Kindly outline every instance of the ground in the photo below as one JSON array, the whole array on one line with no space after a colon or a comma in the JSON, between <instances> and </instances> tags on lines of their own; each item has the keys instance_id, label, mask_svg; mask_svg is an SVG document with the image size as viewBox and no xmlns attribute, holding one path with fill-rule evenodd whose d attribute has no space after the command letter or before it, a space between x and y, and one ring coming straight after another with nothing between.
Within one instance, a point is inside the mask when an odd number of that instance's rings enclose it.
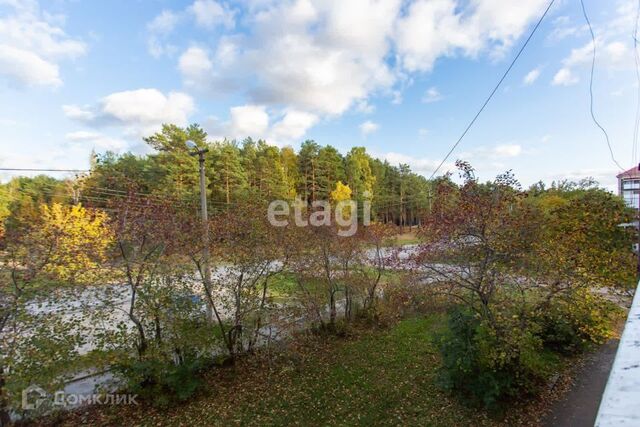
<instances>
[{"instance_id":1,"label":"ground","mask_svg":"<svg viewBox=\"0 0 640 427\"><path fill-rule=\"evenodd\" d=\"M439 357L432 338L443 325L443 316L435 315L407 319L388 329L362 329L347 337L304 340L295 350L271 355L264 353L239 360L235 366L212 370L205 380L207 384L199 394L188 401L168 409L149 407L105 407L88 409L61 420L62 425L202 425L224 426L233 425L299 425L303 426L330 425L431 425L454 426L537 425L550 399L549 395L534 399L525 406L518 404L512 407L503 419L492 418L480 409L467 407L443 391L437 384Z\"/></svg>"},{"instance_id":2,"label":"ground","mask_svg":"<svg viewBox=\"0 0 640 427\"><path fill-rule=\"evenodd\" d=\"M417 244L421 242L419 238L416 233L416 229L413 228L403 233L397 234L394 238L393 242L394 246L400 246Z\"/></svg>"},{"instance_id":3,"label":"ground","mask_svg":"<svg viewBox=\"0 0 640 427\"><path fill-rule=\"evenodd\" d=\"M599 405L614 361L619 339L613 339L586 357L584 361L584 366L579 369L576 376L575 383L569 392L553 406L550 413L544 421L544 426L551 427L571 427L590 426L594 425L597 415Z\"/></svg>"}]
</instances>

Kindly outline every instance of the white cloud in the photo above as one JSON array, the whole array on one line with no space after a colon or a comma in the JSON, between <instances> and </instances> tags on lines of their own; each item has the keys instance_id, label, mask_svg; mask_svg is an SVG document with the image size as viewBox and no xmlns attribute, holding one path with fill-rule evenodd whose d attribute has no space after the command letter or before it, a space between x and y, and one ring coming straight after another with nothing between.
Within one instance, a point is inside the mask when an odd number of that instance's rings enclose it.
<instances>
[{"instance_id":1,"label":"white cloud","mask_svg":"<svg viewBox=\"0 0 640 427\"><path fill-rule=\"evenodd\" d=\"M582 46L581 47L572 49L568 57L567 57L562 61L564 69L571 71L571 69L578 66L590 64L592 60L593 56L593 44L590 40L589 42ZM596 42L596 46L600 43Z\"/></svg>"},{"instance_id":2,"label":"white cloud","mask_svg":"<svg viewBox=\"0 0 640 427\"><path fill-rule=\"evenodd\" d=\"M617 181L615 177L621 171L614 168L608 169L604 168L598 169L592 168L590 169L581 169L568 171L558 174L548 175L544 177L545 181L561 181L563 180L578 181L585 178L594 178L600 185L613 192L617 192Z\"/></svg>"},{"instance_id":3,"label":"white cloud","mask_svg":"<svg viewBox=\"0 0 640 427\"><path fill-rule=\"evenodd\" d=\"M515 2L506 2L499 0L473 0L465 7L460 2L453 0L415 0L407 9L406 13L399 20L396 26L395 40L403 67L409 71L430 71L437 59L443 56L453 56L459 53L468 56L476 56L482 49L490 48L494 54L501 54L521 35L529 23L540 14L546 4L545 0L530 0Z\"/></svg>"},{"instance_id":4,"label":"white cloud","mask_svg":"<svg viewBox=\"0 0 640 427\"><path fill-rule=\"evenodd\" d=\"M368 120L359 125L359 129L363 136L366 136L377 131L380 127L379 124L373 122Z\"/></svg>"},{"instance_id":5,"label":"white cloud","mask_svg":"<svg viewBox=\"0 0 640 427\"><path fill-rule=\"evenodd\" d=\"M597 67L612 70L628 70L636 68L633 57L633 43L629 33L635 25L637 3L627 0L620 0L612 17L603 22L592 22L595 38ZM593 43L590 39L587 43L572 49L568 56L562 60L562 66L554 77L553 84L558 85L568 85L577 83L580 79L576 76L579 68L588 69L591 65L593 57ZM589 32L586 25L569 35L576 35Z\"/></svg>"},{"instance_id":6,"label":"white cloud","mask_svg":"<svg viewBox=\"0 0 640 427\"><path fill-rule=\"evenodd\" d=\"M608 57L611 62L615 63L619 63L623 61L625 57L629 54L628 46L621 42L617 41L616 42L612 42L606 45L605 49Z\"/></svg>"},{"instance_id":7,"label":"white cloud","mask_svg":"<svg viewBox=\"0 0 640 427\"><path fill-rule=\"evenodd\" d=\"M185 84L192 86L196 86L201 83L204 78L213 71L213 65L208 54L204 49L197 47L190 47L180 56L178 67L185 80Z\"/></svg>"},{"instance_id":8,"label":"white cloud","mask_svg":"<svg viewBox=\"0 0 640 427\"><path fill-rule=\"evenodd\" d=\"M94 119L96 115L88 106L82 107L75 105L63 105L62 108L65 115L67 117L74 120L86 121L90 121Z\"/></svg>"},{"instance_id":9,"label":"white cloud","mask_svg":"<svg viewBox=\"0 0 640 427\"><path fill-rule=\"evenodd\" d=\"M100 150L110 151L118 153L125 151L128 146L127 142L121 139L110 137L100 133L84 131L76 131L65 134L65 138L69 141L78 144L81 146L86 147L96 148Z\"/></svg>"},{"instance_id":10,"label":"white cloud","mask_svg":"<svg viewBox=\"0 0 640 427\"><path fill-rule=\"evenodd\" d=\"M163 10L160 14L155 17L151 22L147 24L148 31L156 33L164 34L172 32L178 23L180 18L178 14L169 10Z\"/></svg>"},{"instance_id":11,"label":"white cloud","mask_svg":"<svg viewBox=\"0 0 640 427\"><path fill-rule=\"evenodd\" d=\"M363 100L358 101L355 108L359 112L366 114L370 114L374 112L375 112L375 105L370 104L367 99L363 99Z\"/></svg>"},{"instance_id":12,"label":"white cloud","mask_svg":"<svg viewBox=\"0 0 640 427\"><path fill-rule=\"evenodd\" d=\"M582 36L588 34L589 30L581 15L576 19L580 19L578 23L574 22L569 16L562 15L555 18L552 22L553 26L553 30L548 34L547 38L551 41L556 42L572 37Z\"/></svg>"},{"instance_id":13,"label":"white cloud","mask_svg":"<svg viewBox=\"0 0 640 427\"><path fill-rule=\"evenodd\" d=\"M65 157L59 156L63 144L50 150L32 150L28 151L8 150L3 150L0 154L0 166L8 168L51 168L70 169L75 168L82 169L86 168L86 164L77 162L70 163L69 150L65 150ZM17 175L15 173L5 172L0 172L0 182L6 182ZM36 176L42 172L20 172L20 175L29 176ZM67 176L72 174L58 174L59 177Z\"/></svg>"},{"instance_id":14,"label":"white cloud","mask_svg":"<svg viewBox=\"0 0 640 427\"><path fill-rule=\"evenodd\" d=\"M212 53L203 46L191 46L180 55L178 62L178 69L182 75L185 86L204 94L218 96L223 93L231 92L239 88L238 83L238 78L241 72L235 63L238 54L237 47L234 37L222 36L219 41L216 51Z\"/></svg>"},{"instance_id":15,"label":"white cloud","mask_svg":"<svg viewBox=\"0 0 640 427\"><path fill-rule=\"evenodd\" d=\"M269 116L266 111L264 106L248 105L231 107L230 112L231 119L230 126L230 131L232 136L236 138L243 138L248 136L259 137L266 134L269 124Z\"/></svg>"},{"instance_id":16,"label":"white cloud","mask_svg":"<svg viewBox=\"0 0 640 427\"><path fill-rule=\"evenodd\" d=\"M574 76L570 68L561 68L554 76L551 84L555 85L567 86L575 84L580 80L575 76Z\"/></svg>"},{"instance_id":17,"label":"white cloud","mask_svg":"<svg viewBox=\"0 0 640 427\"><path fill-rule=\"evenodd\" d=\"M316 115L309 113L300 111L290 110L285 113L283 118L278 122L274 124L270 132L271 141L280 144L298 140L304 136L307 131L317 123L319 119Z\"/></svg>"},{"instance_id":18,"label":"white cloud","mask_svg":"<svg viewBox=\"0 0 640 427\"><path fill-rule=\"evenodd\" d=\"M522 152L522 146L515 144L505 144L496 146L491 150L491 154L496 157L501 158L510 158L519 156Z\"/></svg>"},{"instance_id":19,"label":"white cloud","mask_svg":"<svg viewBox=\"0 0 640 427\"><path fill-rule=\"evenodd\" d=\"M504 49L520 36L531 20L538 16L545 1L529 0L510 6L495 0L475 0L469 3L456 0L415 0L403 11L403 0L293 0L288 2L252 1L242 10L243 21L249 29L249 33L226 35L234 40L227 50L232 53L221 68L213 57L221 52L220 46L200 46L199 64L214 63L214 68L196 67L197 79L193 67L185 67L182 60L179 68L186 83L194 89L204 90L216 95L231 82L232 86L243 89L248 103L271 107L296 109L322 116L339 115L352 108L368 110L365 100L375 93L390 95L393 103L400 103L402 95L395 86L412 72L429 70L437 58L456 54L475 55L485 48ZM211 2L212 16L219 17L224 6ZM390 68L387 59L391 54L399 59L398 67ZM185 59L193 56L193 46L184 51Z\"/></svg>"},{"instance_id":20,"label":"white cloud","mask_svg":"<svg viewBox=\"0 0 640 427\"><path fill-rule=\"evenodd\" d=\"M541 71L539 67L536 68L528 72L523 79L523 83L526 85L532 85L539 77L541 73Z\"/></svg>"},{"instance_id":21,"label":"white cloud","mask_svg":"<svg viewBox=\"0 0 640 427\"><path fill-rule=\"evenodd\" d=\"M165 95L156 89L139 89L114 93L102 99L102 110L104 114L115 118L124 123L133 123L153 126L164 123L171 123L179 125L187 124L189 114L193 113L194 105L192 98L184 93L174 92Z\"/></svg>"},{"instance_id":22,"label":"white cloud","mask_svg":"<svg viewBox=\"0 0 640 427\"><path fill-rule=\"evenodd\" d=\"M214 0L197 0L189 7L189 11L194 15L197 24L202 27L211 29L217 25L222 25L227 28L233 28L235 24L235 19L233 11L226 6Z\"/></svg>"},{"instance_id":23,"label":"white cloud","mask_svg":"<svg viewBox=\"0 0 640 427\"><path fill-rule=\"evenodd\" d=\"M403 100L403 96L401 91L397 90L393 90L395 91L392 91L392 98L391 103L394 105L398 105L402 104Z\"/></svg>"},{"instance_id":24,"label":"white cloud","mask_svg":"<svg viewBox=\"0 0 640 427\"><path fill-rule=\"evenodd\" d=\"M152 56L157 58L163 55L174 55L177 51L177 47L168 42L168 38L175 30L178 25L185 22L194 22L197 26L207 29L212 29L219 25L231 30L235 25L235 12L222 3L212 0L195 0L192 4L185 9L179 11L163 10L151 21L147 25L147 47L149 52Z\"/></svg>"},{"instance_id":25,"label":"white cloud","mask_svg":"<svg viewBox=\"0 0 640 427\"><path fill-rule=\"evenodd\" d=\"M395 152L390 152L381 156L379 156L386 160L393 166L397 166L400 164L408 164L413 172L427 176L430 176L433 171L437 168L441 161L428 158L417 157ZM440 174L455 170L455 164L452 162L445 162L438 172Z\"/></svg>"},{"instance_id":26,"label":"white cloud","mask_svg":"<svg viewBox=\"0 0 640 427\"><path fill-rule=\"evenodd\" d=\"M96 127L107 126L122 127L127 135L143 136L150 134L160 129L162 123L170 123L182 126L188 124L188 118L195 108L193 100L189 95L179 92L171 92L166 95L156 89L139 89L114 93L104 97L94 106L86 106L66 105L62 107L66 116L77 121Z\"/></svg>"},{"instance_id":27,"label":"white cloud","mask_svg":"<svg viewBox=\"0 0 640 427\"><path fill-rule=\"evenodd\" d=\"M319 117L312 113L291 109L280 112L269 113L265 106L255 105L243 105L230 108L229 119L226 123L212 116L205 125L205 128L213 140L230 139L242 139L249 137L256 139L263 139L270 143L280 146L297 142L304 136L307 131L319 121Z\"/></svg>"},{"instance_id":28,"label":"white cloud","mask_svg":"<svg viewBox=\"0 0 640 427\"><path fill-rule=\"evenodd\" d=\"M190 90L219 98L222 93L232 91L248 104L266 106L267 114L276 117L286 111L302 111L317 118L313 122L343 114L350 109L370 114L374 107L368 100L380 95L389 97L393 104L402 103L402 90L410 85L412 72L429 71L436 60L444 56L464 55L473 56L485 51L494 53L508 49L540 12L546 0L526 0L510 6L499 0L415 0L405 6L404 0L292 0L284 2L258 0L237 4L241 10L230 12L227 3L201 0L187 9L204 26L225 26L232 29L230 14L241 15L244 32L226 32L211 44L203 42L184 48L177 65L186 87ZM441 95L432 93L425 98L428 103L439 99ZM397 59L392 67L388 60L391 56Z\"/></svg>"},{"instance_id":29,"label":"white cloud","mask_svg":"<svg viewBox=\"0 0 640 427\"><path fill-rule=\"evenodd\" d=\"M430 87L426 92L422 98L422 102L425 103L432 103L437 102L443 99L443 97L439 91L436 87Z\"/></svg>"},{"instance_id":30,"label":"white cloud","mask_svg":"<svg viewBox=\"0 0 640 427\"><path fill-rule=\"evenodd\" d=\"M62 81L59 75L59 69L57 64L44 60L38 55L26 50L20 49L5 45L0 45L0 72L11 80L23 83L29 85L34 85L51 86L56 87L61 85Z\"/></svg>"},{"instance_id":31,"label":"white cloud","mask_svg":"<svg viewBox=\"0 0 640 427\"><path fill-rule=\"evenodd\" d=\"M64 23L64 19L47 14L41 10L37 2L8 2L11 12L0 18L0 77L6 78L9 82L30 86L47 86L56 87L63 83L59 70L59 61L66 59L74 59L86 53L86 45L82 42L68 36L60 26Z\"/></svg>"},{"instance_id":32,"label":"white cloud","mask_svg":"<svg viewBox=\"0 0 640 427\"><path fill-rule=\"evenodd\" d=\"M327 115L341 114L364 100L373 92L391 87L396 79L385 60L390 47L389 38L401 1L356 0L347 2L333 0L327 2L299 0L293 2L260 4L246 18L252 30L248 36L236 36L228 49L213 48L217 55L224 51L231 52L222 71L204 74L197 80L205 91L222 86L216 83L221 77L236 80L236 87L246 88L244 93L253 104L281 107ZM186 81L196 81L190 73L182 72Z\"/></svg>"},{"instance_id":33,"label":"white cloud","mask_svg":"<svg viewBox=\"0 0 640 427\"><path fill-rule=\"evenodd\" d=\"M471 37L464 30L461 13L456 13L457 3L453 0L436 0L432 1L418 0L410 5L406 14L397 23L395 38L398 48L398 52L404 68L410 71L430 71L436 60L441 56L451 56L457 48L470 51L478 50L480 46L479 38Z\"/></svg>"},{"instance_id":34,"label":"white cloud","mask_svg":"<svg viewBox=\"0 0 640 427\"><path fill-rule=\"evenodd\" d=\"M474 165L480 169L488 166L492 168L504 169L504 165L499 162L508 159L512 159L520 156L523 152L522 146L518 144L499 144L492 146L480 146L469 151L460 153L459 158L471 161Z\"/></svg>"},{"instance_id":35,"label":"white cloud","mask_svg":"<svg viewBox=\"0 0 640 427\"><path fill-rule=\"evenodd\" d=\"M147 42L147 46L150 54L156 58L166 54L170 54L175 51L175 47L165 41L168 36L172 33L179 22L181 18L181 14L168 10L164 10L151 21L147 25L148 37Z\"/></svg>"}]
</instances>

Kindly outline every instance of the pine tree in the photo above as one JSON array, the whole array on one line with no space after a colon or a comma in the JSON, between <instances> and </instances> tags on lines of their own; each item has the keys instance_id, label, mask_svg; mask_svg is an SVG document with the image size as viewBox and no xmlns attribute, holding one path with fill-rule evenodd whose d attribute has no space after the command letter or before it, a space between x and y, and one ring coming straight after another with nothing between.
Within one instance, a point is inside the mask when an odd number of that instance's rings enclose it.
<instances>
[{"instance_id":1,"label":"pine tree","mask_svg":"<svg viewBox=\"0 0 640 427\"><path fill-rule=\"evenodd\" d=\"M373 188L376 178L373 174L370 165L370 158L364 147L355 147L350 150L346 157L346 170L347 180L349 185L353 191L354 197L357 201L362 201L366 198L370 199L373 195Z\"/></svg>"},{"instance_id":2,"label":"pine tree","mask_svg":"<svg viewBox=\"0 0 640 427\"><path fill-rule=\"evenodd\" d=\"M299 181L300 174L298 168L298 157L292 147L283 147L280 152L281 162L284 171L285 183L287 190L287 198L291 200L295 199L297 194L296 189L296 185Z\"/></svg>"},{"instance_id":3,"label":"pine tree","mask_svg":"<svg viewBox=\"0 0 640 427\"><path fill-rule=\"evenodd\" d=\"M228 205L242 194L247 187L247 177L245 171L242 166L240 152L236 143L225 140L214 145L211 151L211 162L213 165L211 188L214 195L214 200L222 201Z\"/></svg>"},{"instance_id":4,"label":"pine tree","mask_svg":"<svg viewBox=\"0 0 640 427\"><path fill-rule=\"evenodd\" d=\"M318 189L318 198L324 200L328 199L332 190L337 182L345 179L344 160L341 154L333 147L329 145L320 149L318 155L318 169L316 178Z\"/></svg>"},{"instance_id":5,"label":"pine tree","mask_svg":"<svg viewBox=\"0 0 640 427\"><path fill-rule=\"evenodd\" d=\"M189 154L189 149L186 144L186 140L191 140L200 147L207 147L207 134L198 124L192 124L185 128L164 124L161 131L149 137L145 137L144 141L159 152L153 158L155 165L165 172L161 182L157 182L159 191L164 194L192 200L196 199L199 189L199 171L197 158Z\"/></svg>"},{"instance_id":6,"label":"pine tree","mask_svg":"<svg viewBox=\"0 0 640 427\"><path fill-rule=\"evenodd\" d=\"M258 186L261 196L267 200L280 199L287 198L289 189L287 186L285 171L281 161L280 151L277 147L268 145L263 141L259 141L257 154L256 167L258 179Z\"/></svg>"},{"instance_id":7,"label":"pine tree","mask_svg":"<svg viewBox=\"0 0 640 427\"><path fill-rule=\"evenodd\" d=\"M306 202L309 204L317 199L317 193L318 187L317 183L318 161L318 157L320 146L312 140L307 140L302 145L298 157L300 176L300 188Z\"/></svg>"},{"instance_id":8,"label":"pine tree","mask_svg":"<svg viewBox=\"0 0 640 427\"><path fill-rule=\"evenodd\" d=\"M245 172L247 179L247 183L250 188L255 188L258 186L257 167L256 160L257 162L257 150L255 141L249 137L243 140L241 151L240 149L242 167Z\"/></svg>"}]
</instances>

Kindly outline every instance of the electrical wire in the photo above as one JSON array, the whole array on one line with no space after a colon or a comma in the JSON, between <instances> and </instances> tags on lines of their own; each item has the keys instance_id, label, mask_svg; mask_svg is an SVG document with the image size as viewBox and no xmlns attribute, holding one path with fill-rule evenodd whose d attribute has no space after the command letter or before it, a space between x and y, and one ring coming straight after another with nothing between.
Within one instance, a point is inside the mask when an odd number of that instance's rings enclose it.
<instances>
[{"instance_id":1,"label":"electrical wire","mask_svg":"<svg viewBox=\"0 0 640 427\"><path fill-rule=\"evenodd\" d=\"M590 83L589 87L590 97L590 112L592 119L596 125L602 132L605 138L610 154L612 160L620 170L625 170L618 162L616 159L611 145L609 136L607 132L597 119L594 112L594 101L593 88L595 68L596 58L596 40L594 32L584 4L584 0L580 0L583 15L588 26L592 40L593 54L590 75Z\"/></svg>"},{"instance_id":2,"label":"electrical wire","mask_svg":"<svg viewBox=\"0 0 640 427\"><path fill-rule=\"evenodd\" d=\"M555 2L555 0L551 0L541 17L539 19L529 35L509 66L491 92L469 124L467 126L464 131L431 175L429 179L430 181L436 174L444 164L464 138L472 127L500 87L531 40L551 8Z\"/></svg>"},{"instance_id":3,"label":"electrical wire","mask_svg":"<svg viewBox=\"0 0 640 427\"><path fill-rule=\"evenodd\" d=\"M638 164L638 136L640 128L640 58L638 52L638 32L640 17L640 0L638 0L638 4L637 9L634 32L632 36L634 44L634 55L636 71L637 85L638 85L637 92L637 100L635 124L632 145L632 164Z\"/></svg>"},{"instance_id":4,"label":"electrical wire","mask_svg":"<svg viewBox=\"0 0 640 427\"><path fill-rule=\"evenodd\" d=\"M0 168L0 171L16 171L25 172L23 171L30 172L71 172L80 173L89 172L89 170L75 169L51 169L31 168Z\"/></svg>"}]
</instances>

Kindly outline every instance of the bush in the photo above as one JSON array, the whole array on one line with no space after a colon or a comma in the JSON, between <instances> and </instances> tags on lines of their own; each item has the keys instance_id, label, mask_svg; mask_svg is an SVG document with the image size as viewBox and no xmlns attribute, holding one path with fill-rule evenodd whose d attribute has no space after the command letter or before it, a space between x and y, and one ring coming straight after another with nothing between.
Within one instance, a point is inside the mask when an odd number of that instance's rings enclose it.
<instances>
[{"instance_id":1,"label":"bush","mask_svg":"<svg viewBox=\"0 0 640 427\"><path fill-rule=\"evenodd\" d=\"M169 361L163 361L156 359L134 360L130 364L118 366L118 370L125 378L127 382L127 388L131 393L136 394L142 399L150 402L156 406L164 407L176 402L183 402L192 396L202 384L200 373L207 364L201 359L195 359L187 360L177 365Z\"/></svg>"},{"instance_id":2,"label":"bush","mask_svg":"<svg viewBox=\"0 0 640 427\"><path fill-rule=\"evenodd\" d=\"M381 325L391 325L404 318L415 315L427 314L446 311L446 307L450 305L446 298L435 289L417 281L413 281L407 276L400 276L383 287L383 297L376 303L374 317Z\"/></svg>"},{"instance_id":3,"label":"bush","mask_svg":"<svg viewBox=\"0 0 640 427\"><path fill-rule=\"evenodd\" d=\"M545 347L563 354L573 354L583 351L594 344L602 344L614 335L613 327L615 320L621 313L621 309L613 303L583 288L574 292L566 298L556 299L551 303L550 307L541 314L537 320L541 327L540 335L543 340Z\"/></svg>"},{"instance_id":4,"label":"bush","mask_svg":"<svg viewBox=\"0 0 640 427\"><path fill-rule=\"evenodd\" d=\"M501 409L502 404L520 395L535 392L549 374L550 355L544 352L541 340L532 331L515 327L509 328L501 328L502 333L497 333L495 329L482 322L474 315L457 307L448 316L448 329L437 337L437 343L442 356L441 383L448 390L458 392L460 397L473 403L478 404L493 412Z\"/></svg>"}]
</instances>

